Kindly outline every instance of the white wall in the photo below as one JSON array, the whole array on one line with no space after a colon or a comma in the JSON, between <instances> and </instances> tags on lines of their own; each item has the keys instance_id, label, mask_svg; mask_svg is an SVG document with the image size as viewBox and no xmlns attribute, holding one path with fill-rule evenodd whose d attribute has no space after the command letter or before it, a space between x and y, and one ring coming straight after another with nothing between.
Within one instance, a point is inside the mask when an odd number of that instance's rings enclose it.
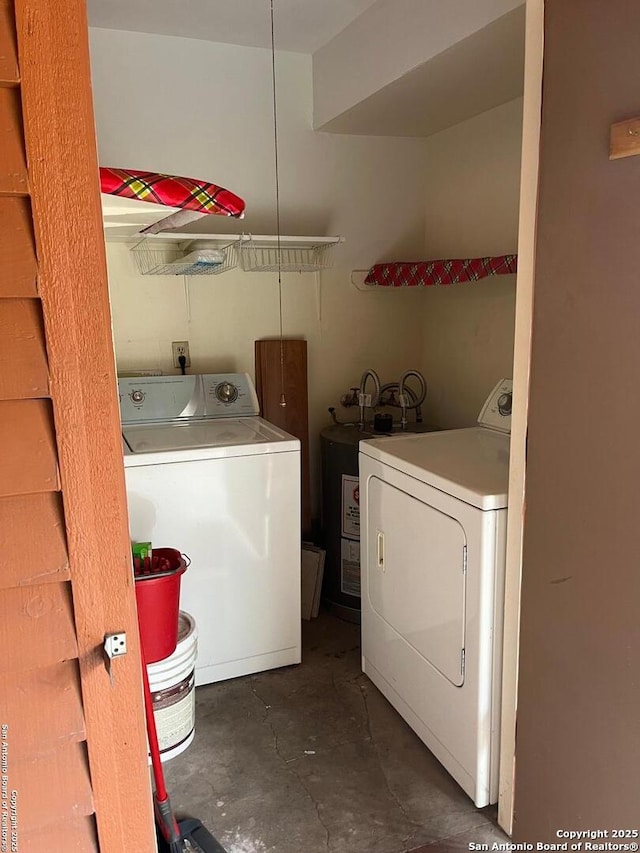
<instances>
[{"instance_id":1,"label":"white wall","mask_svg":"<svg viewBox=\"0 0 640 853\"><path fill-rule=\"evenodd\" d=\"M429 258L458 258L505 254L517 251L519 190L522 130L522 99L518 99L426 139L427 169L426 251ZM431 421L445 427L473 426L485 398L498 380L512 375L515 307L515 276L501 276L439 289L431 288L424 295L423 333L424 339L423 368L430 385L426 415Z\"/></svg>"},{"instance_id":2,"label":"white wall","mask_svg":"<svg viewBox=\"0 0 640 853\"><path fill-rule=\"evenodd\" d=\"M361 293L350 284L350 269L367 267L378 260L421 255L424 238L424 140L338 136L315 133L311 127L311 58L282 52L278 56L278 85L282 220L282 233L342 234L347 242L336 251L336 268L322 274L319 320L314 276L284 276L285 335L306 337L309 349L310 428L314 446L313 469L317 472L317 432L329 421L325 409L358 380L364 367L374 367L387 382L421 361L423 294ZM91 33L92 71L100 164L147 169L210 179L246 198L248 213L242 224L215 217L213 229L274 233L275 221L270 55L266 50L145 34L93 29ZM278 333L276 281L271 274L245 274L235 271L219 276L192 278L189 285L189 312L182 279L139 276L127 247L110 244L108 254L116 353L119 369L152 366L170 369L171 340L189 339L193 371L246 370L253 374L253 340Z\"/></svg>"},{"instance_id":3,"label":"white wall","mask_svg":"<svg viewBox=\"0 0 640 853\"><path fill-rule=\"evenodd\" d=\"M514 277L485 279L479 283L415 292L359 292L350 284L350 272L382 260L478 256L516 251L522 100L514 101L425 140L335 135L314 132L311 127L311 60L303 55L279 53L278 60L282 233L342 234L347 242L336 250L335 269L323 273L319 300L313 275L284 275L284 331L308 339L313 482L317 489L317 434L328 421L326 409L371 366L388 382L409 367L422 367L430 384L426 418L442 427L472 425L485 397L497 379L511 374L515 288ZM240 228L253 233L272 233L275 228L273 153L269 51L160 36L94 29L91 34L93 80L100 161L103 165L139 167L212 179L246 198L249 213L243 224L212 216L214 232ZM190 340L193 371L253 370L253 341L278 334L277 289L274 275L233 273L190 279L188 301L182 279L139 276L127 247L111 244L108 254L116 352L119 369L154 366L170 371L171 340Z\"/></svg>"},{"instance_id":4,"label":"white wall","mask_svg":"<svg viewBox=\"0 0 640 853\"><path fill-rule=\"evenodd\" d=\"M91 59L100 165L128 166L210 179L238 193L247 201L247 215L241 224L216 216L214 231L243 229L255 233L275 233L275 193L271 71L271 54L267 50L172 37L98 29L91 30ZM348 239L341 256L344 264L366 265L381 252L410 250L423 243L424 144L421 140L344 138L312 132L311 57L282 51L277 57L277 71L282 233L323 234L341 233Z\"/></svg>"}]
</instances>

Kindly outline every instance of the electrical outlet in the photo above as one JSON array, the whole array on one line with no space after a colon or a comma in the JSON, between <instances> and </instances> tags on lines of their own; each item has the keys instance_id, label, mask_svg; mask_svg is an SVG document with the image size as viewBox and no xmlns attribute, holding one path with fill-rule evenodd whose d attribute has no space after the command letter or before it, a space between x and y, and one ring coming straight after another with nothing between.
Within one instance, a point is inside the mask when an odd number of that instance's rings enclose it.
<instances>
[{"instance_id":1,"label":"electrical outlet","mask_svg":"<svg viewBox=\"0 0 640 853\"><path fill-rule=\"evenodd\" d=\"M179 369L181 366L179 360L179 356L185 356L186 360L185 367L190 367L189 341L172 341L173 365L174 367Z\"/></svg>"}]
</instances>

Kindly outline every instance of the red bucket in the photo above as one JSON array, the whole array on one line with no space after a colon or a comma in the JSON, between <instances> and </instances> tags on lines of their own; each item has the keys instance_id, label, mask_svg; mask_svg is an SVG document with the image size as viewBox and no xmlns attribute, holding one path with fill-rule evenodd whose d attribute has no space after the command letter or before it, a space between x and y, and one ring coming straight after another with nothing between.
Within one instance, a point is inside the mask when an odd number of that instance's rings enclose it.
<instances>
[{"instance_id":1,"label":"red bucket","mask_svg":"<svg viewBox=\"0 0 640 853\"><path fill-rule=\"evenodd\" d=\"M153 548L151 566L135 566L134 570L139 628L143 655L145 663L155 663L168 657L177 649L178 629L180 586L181 577L188 565L179 550L168 548Z\"/></svg>"}]
</instances>

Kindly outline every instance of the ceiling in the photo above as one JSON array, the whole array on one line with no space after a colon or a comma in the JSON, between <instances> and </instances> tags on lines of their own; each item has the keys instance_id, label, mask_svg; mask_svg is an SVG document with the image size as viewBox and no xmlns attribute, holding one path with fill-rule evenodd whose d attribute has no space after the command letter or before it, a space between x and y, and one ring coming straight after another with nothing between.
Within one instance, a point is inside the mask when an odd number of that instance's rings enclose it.
<instances>
[{"instance_id":1,"label":"ceiling","mask_svg":"<svg viewBox=\"0 0 640 853\"><path fill-rule=\"evenodd\" d=\"M522 96L524 79L525 8L521 5L376 92L321 127L323 131L352 134L426 137Z\"/></svg>"},{"instance_id":2,"label":"ceiling","mask_svg":"<svg viewBox=\"0 0 640 853\"><path fill-rule=\"evenodd\" d=\"M88 0L89 25L95 27L176 36L248 46L266 48L271 46L270 11L270 0ZM377 0L274 0L275 39L276 49L311 54L329 41Z\"/></svg>"}]
</instances>

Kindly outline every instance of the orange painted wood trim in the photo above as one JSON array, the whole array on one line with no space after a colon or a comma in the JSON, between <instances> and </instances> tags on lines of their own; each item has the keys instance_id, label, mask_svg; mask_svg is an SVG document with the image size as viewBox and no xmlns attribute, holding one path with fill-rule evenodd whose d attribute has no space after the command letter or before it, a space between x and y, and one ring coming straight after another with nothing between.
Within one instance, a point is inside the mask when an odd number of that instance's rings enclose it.
<instances>
[{"instance_id":1,"label":"orange painted wood trim","mask_svg":"<svg viewBox=\"0 0 640 853\"><path fill-rule=\"evenodd\" d=\"M18 795L17 809L20 826L46 826L59 821L69 803L73 803L73 813L70 817L90 816L94 808L85 742L66 744L39 756L36 760L20 761L10 760L8 769L9 787L16 790ZM51 851L68 851L66 840L63 835L59 838L51 838ZM15 749L18 733L14 733L13 745L10 731L8 741L10 758ZM30 849L20 844L18 849Z\"/></svg>"},{"instance_id":2,"label":"orange painted wood trim","mask_svg":"<svg viewBox=\"0 0 640 853\"><path fill-rule=\"evenodd\" d=\"M132 573L118 406L91 93L87 24L84 0L15 0L24 125L39 271L39 289L43 305L74 604L88 748L101 853L156 851L145 732L134 585ZM129 653L115 662L113 685L110 681L101 654L105 632L126 631Z\"/></svg>"},{"instance_id":3,"label":"orange painted wood trim","mask_svg":"<svg viewBox=\"0 0 640 853\"><path fill-rule=\"evenodd\" d=\"M78 818L74 820L65 820L29 831L20 831L20 841L26 851L30 853L52 853L52 840L57 838L64 839L64 850L68 853L99 853L94 817L87 816Z\"/></svg>"},{"instance_id":4,"label":"orange painted wood trim","mask_svg":"<svg viewBox=\"0 0 640 853\"><path fill-rule=\"evenodd\" d=\"M2 567L0 571L0 589L37 584L63 582L70 579L61 495L57 491L0 498L0 559Z\"/></svg>"},{"instance_id":5,"label":"orange painted wood trim","mask_svg":"<svg viewBox=\"0 0 640 853\"><path fill-rule=\"evenodd\" d=\"M28 190L26 165L24 152L20 103L20 96L17 89L0 87L0 193L7 194L25 194Z\"/></svg>"},{"instance_id":6,"label":"orange painted wood trim","mask_svg":"<svg viewBox=\"0 0 640 853\"><path fill-rule=\"evenodd\" d=\"M16 86L19 80L18 71L16 45L14 9L12 0L0 0L0 86Z\"/></svg>"},{"instance_id":7,"label":"orange painted wood trim","mask_svg":"<svg viewBox=\"0 0 640 853\"><path fill-rule=\"evenodd\" d=\"M0 299L0 362L3 366L0 376L0 399L14 399L39 398L48 396L49 390L48 371L43 328L41 304L39 299Z\"/></svg>"},{"instance_id":8,"label":"orange painted wood trim","mask_svg":"<svg viewBox=\"0 0 640 853\"><path fill-rule=\"evenodd\" d=\"M37 297L37 272L35 252L32 233L32 220L29 199L25 197L0 197L0 297Z\"/></svg>"},{"instance_id":9,"label":"orange painted wood trim","mask_svg":"<svg viewBox=\"0 0 640 853\"><path fill-rule=\"evenodd\" d=\"M4 689L2 707L2 724L8 726L8 739L11 752L11 762L28 761L56 749L62 745L84 741L86 736L83 712L78 661L74 659L49 666L23 670L2 680L7 687L12 684L18 686L19 690ZM26 829L33 823L27 820L25 815L22 824Z\"/></svg>"},{"instance_id":10,"label":"orange painted wood trim","mask_svg":"<svg viewBox=\"0 0 640 853\"><path fill-rule=\"evenodd\" d=\"M46 400L0 400L0 446L3 450L0 454L0 496L6 496L58 490L59 486L55 440L50 402ZM14 536L16 531L10 531Z\"/></svg>"},{"instance_id":11,"label":"orange painted wood trim","mask_svg":"<svg viewBox=\"0 0 640 853\"><path fill-rule=\"evenodd\" d=\"M70 584L60 583L5 589L2 598L2 618L0 622L0 649L9 650L19 640L19 654L0 654L0 677L6 682L7 674L61 663L77 657L77 647Z\"/></svg>"}]
</instances>

